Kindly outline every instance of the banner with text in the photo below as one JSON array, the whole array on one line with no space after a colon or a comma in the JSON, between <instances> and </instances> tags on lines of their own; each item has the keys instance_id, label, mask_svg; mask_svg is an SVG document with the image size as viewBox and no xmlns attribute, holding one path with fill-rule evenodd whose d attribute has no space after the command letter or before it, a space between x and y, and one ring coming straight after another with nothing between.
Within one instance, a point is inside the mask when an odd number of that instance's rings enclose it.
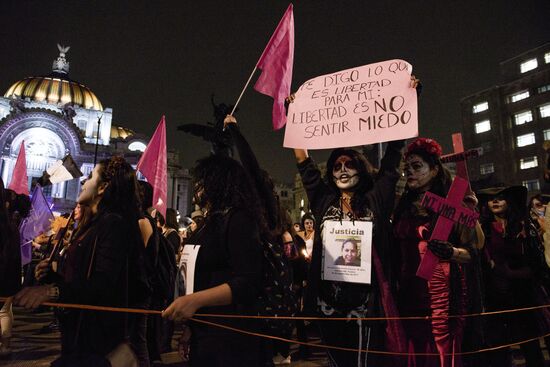
<instances>
[{"instance_id":1,"label":"banner with text","mask_svg":"<svg viewBox=\"0 0 550 367\"><path fill-rule=\"evenodd\" d=\"M413 66L404 60L388 60L317 77L304 83L295 94L295 100L289 106L283 147L309 149L323 149L356 146L414 137L418 135L417 97L416 90L410 87L410 78Z\"/></svg>"}]
</instances>

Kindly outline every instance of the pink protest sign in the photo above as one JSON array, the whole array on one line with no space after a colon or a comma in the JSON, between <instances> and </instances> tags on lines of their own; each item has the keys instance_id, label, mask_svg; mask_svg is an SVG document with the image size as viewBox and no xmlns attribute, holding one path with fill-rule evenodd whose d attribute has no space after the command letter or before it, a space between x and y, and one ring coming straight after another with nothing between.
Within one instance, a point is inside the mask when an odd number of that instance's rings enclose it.
<instances>
[{"instance_id":1,"label":"pink protest sign","mask_svg":"<svg viewBox=\"0 0 550 367\"><path fill-rule=\"evenodd\" d=\"M479 215L473 211L466 208L462 207L462 202L469 186L469 182L463 178L456 176L452 184L446 199L441 198L431 193L426 193L422 201L422 205L435 211L439 216L431 236L429 240L438 240L447 241L453 226L454 221L463 224L469 227L473 227ZM416 275L426 280L430 281L435 268L439 262L439 258L427 249L417 270Z\"/></svg>"},{"instance_id":2,"label":"pink protest sign","mask_svg":"<svg viewBox=\"0 0 550 367\"><path fill-rule=\"evenodd\" d=\"M289 105L284 143L284 147L308 149L324 149L362 145L415 137L418 133L417 98L416 90L410 87L410 78L413 67L408 62L396 59L362 66L314 78L304 83L296 93L294 102Z\"/></svg>"}]
</instances>

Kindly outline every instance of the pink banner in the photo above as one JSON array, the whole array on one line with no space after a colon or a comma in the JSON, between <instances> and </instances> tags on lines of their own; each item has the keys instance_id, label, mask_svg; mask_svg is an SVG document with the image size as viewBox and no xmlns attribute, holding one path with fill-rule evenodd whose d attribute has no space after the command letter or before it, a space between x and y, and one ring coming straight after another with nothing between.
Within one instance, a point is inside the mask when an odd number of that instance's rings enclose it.
<instances>
[{"instance_id":1,"label":"pink banner","mask_svg":"<svg viewBox=\"0 0 550 367\"><path fill-rule=\"evenodd\" d=\"M412 65L405 61L396 59L367 65L317 77L304 83L296 93L294 102L289 105L284 143L284 147L308 149L325 149L355 146L409 138L418 135L417 97L416 90L410 87L410 78L412 71Z\"/></svg>"}]
</instances>

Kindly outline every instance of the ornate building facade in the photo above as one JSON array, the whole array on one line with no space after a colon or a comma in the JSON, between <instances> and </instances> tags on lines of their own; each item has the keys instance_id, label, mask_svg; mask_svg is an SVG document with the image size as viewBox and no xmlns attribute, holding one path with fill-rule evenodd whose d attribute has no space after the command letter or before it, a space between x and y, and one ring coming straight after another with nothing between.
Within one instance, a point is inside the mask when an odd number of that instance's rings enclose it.
<instances>
[{"instance_id":1,"label":"ornate building facade","mask_svg":"<svg viewBox=\"0 0 550 367\"><path fill-rule=\"evenodd\" d=\"M123 155L134 167L148 142L148 137L125 128L112 125L113 109L103 106L98 97L85 85L69 78L69 63L66 57L69 47L58 46L59 55L53 63L52 72L45 76L28 77L15 82L0 99L0 175L7 187L9 183L22 141L25 147L29 188L53 162L61 159L70 153L85 177L92 171L95 157L99 161L114 154ZM80 180L71 180L45 187L45 194L53 199L57 206L64 208L73 206L80 191ZM173 207L185 214L188 210L188 182L190 177L185 169L170 170L168 181L184 189L169 191L168 201L172 204L181 204ZM180 195L179 200L175 195Z\"/></svg>"}]
</instances>

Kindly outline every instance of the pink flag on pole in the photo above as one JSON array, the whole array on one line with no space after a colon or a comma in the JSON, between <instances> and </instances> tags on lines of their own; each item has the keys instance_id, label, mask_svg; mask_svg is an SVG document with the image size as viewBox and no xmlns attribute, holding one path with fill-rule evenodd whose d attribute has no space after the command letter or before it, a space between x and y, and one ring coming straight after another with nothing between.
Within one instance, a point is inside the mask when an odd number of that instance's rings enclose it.
<instances>
[{"instance_id":1,"label":"pink flag on pole","mask_svg":"<svg viewBox=\"0 0 550 367\"><path fill-rule=\"evenodd\" d=\"M163 216L166 216L167 202L167 162L166 135L165 116L163 115L153 135L141 157L137 165L137 169L144 175L153 188L153 207L157 209Z\"/></svg>"},{"instance_id":2,"label":"pink flag on pole","mask_svg":"<svg viewBox=\"0 0 550 367\"><path fill-rule=\"evenodd\" d=\"M22 141L20 147L19 152L8 189L12 190L19 194L23 194L29 196L28 181L26 162L26 156L25 152L24 141Z\"/></svg>"},{"instance_id":3,"label":"pink flag on pole","mask_svg":"<svg viewBox=\"0 0 550 367\"><path fill-rule=\"evenodd\" d=\"M293 68L294 46L294 29L293 6L294 5L290 4L278 25L275 31L263 52L256 66L263 71L256 83L254 89L263 94L271 96L274 100L272 115L274 131L282 128L286 123L286 117L284 105L285 98L290 95Z\"/></svg>"}]
</instances>

